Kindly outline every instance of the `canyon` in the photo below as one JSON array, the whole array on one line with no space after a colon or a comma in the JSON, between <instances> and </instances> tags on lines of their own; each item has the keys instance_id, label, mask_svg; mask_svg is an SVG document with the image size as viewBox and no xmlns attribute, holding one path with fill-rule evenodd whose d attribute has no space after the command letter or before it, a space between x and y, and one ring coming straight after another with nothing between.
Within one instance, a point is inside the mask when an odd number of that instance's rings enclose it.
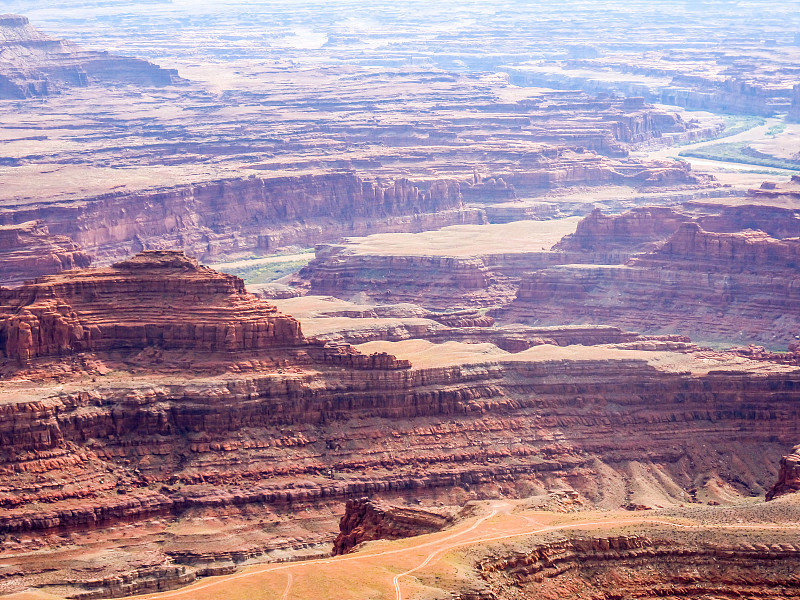
<instances>
[{"instance_id":1,"label":"canyon","mask_svg":"<svg viewBox=\"0 0 800 600\"><path fill-rule=\"evenodd\" d=\"M467 600L597 597L796 597L800 416L800 177L797 173L799 13L794 5L663 4L578 1L533 6L375 1L220 3L10 0L0 22L0 321L0 595L15 600L119 598L460 598Z\"/></svg>"},{"instance_id":2,"label":"canyon","mask_svg":"<svg viewBox=\"0 0 800 600\"><path fill-rule=\"evenodd\" d=\"M313 293L333 295L346 300L363 294L380 302L413 302L438 311L452 306L493 307L491 314L500 324L523 323L539 327L572 324L612 325L652 334L678 334L709 342L722 339L740 343L765 343L784 347L795 340L800 324L796 320L798 245L798 176L787 183L751 190L747 196L731 199L693 200L671 206L641 206L611 217L596 209L577 223L575 217L484 226L480 228L457 227L415 236L383 235L351 240L344 244L318 247L316 257L299 274Z\"/></svg>"},{"instance_id":3,"label":"canyon","mask_svg":"<svg viewBox=\"0 0 800 600\"><path fill-rule=\"evenodd\" d=\"M304 338L298 322L244 291L241 280L212 271L176 252L150 251L109 268L69 271L5 292L2 341L6 358L3 391L2 528L8 560L18 569L2 581L7 593L26 586L31 577L75 598L114 594L113 586L74 573L66 592L63 567L42 572L24 557L44 541L56 561L71 548L58 541L58 532L92 529L105 538L119 525L149 519L188 520L211 509L252 521L253 515L280 514L278 523L308 544L324 544L324 536L303 534L308 518L337 500L364 493L400 499L413 495L465 500L492 493L517 494L565 485L596 506L665 505L676 502L717 502L764 493L777 477L778 460L769 460L800 435L793 399L799 378L797 367L700 349L687 342L629 337L622 342L559 346L543 343L515 353L482 342L374 341L352 348ZM180 550L182 537L164 531L141 542L140 552L161 540L158 561L149 549L152 569L177 564L222 570L249 559L246 553L236 558L207 538L202 556ZM153 570L125 571L129 592L145 589ZM256 558L292 549L294 543L274 541L270 550L252 551ZM644 469L659 475L642 479ZM667 442L654 447L654 436Z\"/></svg>"}]
</instances>

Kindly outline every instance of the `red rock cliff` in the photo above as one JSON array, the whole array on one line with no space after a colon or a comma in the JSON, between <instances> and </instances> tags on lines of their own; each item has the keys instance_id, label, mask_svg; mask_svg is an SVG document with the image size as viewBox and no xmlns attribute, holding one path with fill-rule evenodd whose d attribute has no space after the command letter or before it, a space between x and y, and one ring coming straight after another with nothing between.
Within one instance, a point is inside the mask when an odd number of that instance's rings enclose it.
<instances>
[{"instance_id":1,"label":"red rock cliff","mask_svg":"<svg viewBox=\"0 0 800 600\"><path fill-rule=\"evenodd\" d=\"M515 301L501 313L503 317L536 324L581 323L608 324L640 331L678 333L702 340L723 339L727 341L785 344L792 342L800 327L800 295L799 291L800 237L776 239L761 231L707 232L696 222L686 222L658 248L630 259L625 265L577 264L551 267L523 275ZM794 221L792 211L784 211L783 220ZM788 229L777 224L770 218L775 229Z\"/></svg>"},{"instance_id":2,"label":"red rock cliff","mask_svg":"<svg viewBox=\"0 0 800 600\"><path fill-rule=\"evenodd\" d=\"M99 351L152 347L194 349L200 351L233 351L297 345L304 342L299 323L291 317L280 314L272 305L245 292L244 285L239 278L213 271L180 253L172 251L149 251L108 268L66 272L62 275L45 277L15 290L3 290L0 296L0 340L5 357L24 361L34 357L86 350Z\"/></svg>"},{"instance_id":3,"label":"red rock cliff","mask_svg":"<svg viewBox=\"0 0 800 600\"><path fill-rule=\"evenodd\" d=\"M415 183L402 179L384 185L363 180L352 173L260 179L255 177L225 180L133 193L111 193L74 203L52 206L8 208L0 216L0 223L10 224L40 218L53 233L68 236L104 262L150 248L181 248L198 257L294 244L309 245L347 235L361 235L382 231L420 231L445 225L483 222L483 214L476 209L467 209L463 206L459 184L447 181Z\"/></svg>"},{"instance_id":4,"label":"red rock cliff","mask_svg":"<svg viewBox=\"0 0 800 600\"><path fill-rule=\"evenodd\" d=\"M345 554L364 541L383 539L396 539L431 533L442 529L451 522L451 518L425 510L404 508L363 497L347 501L345 512L340 521L340 532L334 543L333 555Z\"/></svg>"},{"instance_id":5,"label":"red rock cliff","mask_svg":"<svg viewBox=\"0 0 800 600\"><path fill-rule=\"evenodd\" d=\"M604 215L600 209L596 209L585 218L579 222L575 233L566 236L553 248L559 250L585 252L600 252L607 253L615 250L640 250L649 243L663 240L673 234L683 222L687 221L690 217L667 207L645 207L634 209L623 214L610 216Z\"/></svg>"}]
</instances>

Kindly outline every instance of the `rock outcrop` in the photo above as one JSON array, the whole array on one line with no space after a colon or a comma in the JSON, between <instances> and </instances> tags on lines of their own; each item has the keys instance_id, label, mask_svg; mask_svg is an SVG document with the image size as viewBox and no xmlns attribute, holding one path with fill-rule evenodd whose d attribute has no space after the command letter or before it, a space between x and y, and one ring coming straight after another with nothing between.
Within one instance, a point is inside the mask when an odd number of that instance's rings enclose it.
<instances>
[{"instance_id":1,"label":"rock outcrop","mask_svg":"<svg viewBox=\"0 0 800 600\"><path fill-rule=\"evenodd\" d=\"M576 235L566 237L557 247L591 250L594 254L585 264L563 264L532 271L522 277L515 300L496 317L537 324L578 323L609 324L650 333L676 333L702 340L725 340L731 342L760 342L779 347L794 342L800 327L800 297L798 293L800 250L797 211L792 208L747 205L727 207L697 214L698 206L686 205L695 212L679 213L671 209L637 210L613 218L594 213L579 226ZM630 257L624 264L612 264L627 251ZM631 225L640 233L631 234Z\"/></svg>"},{"instance_id":2,"label":"rock outcrop","mask_svg":"<svg viewBox=\"0 0 800 600\"><path fill-rule=\"evenodd\" d=\"M569 252L594 253L596 262L620 263L633 254L654 247L656 243L664 240L674 233L680 225L691 218L687 215L667 207L641 207L618 215L608 216L597 208L579 223L575 233L566 236L552 249Z\"/></svg>"},{"instance_id":3,"label":"rock outcrop","mask_svg":"<svg viewBox=\"0 0 800 600\"><path fill-rule=\"evenodd\" d=\"M57 93L71 87L84 87L97 83L125 83L152 86L166 86L180 81L176 70L161 68L144 60L112 55L106 52L87 51L72 43L48 37L34 28L26 17L17 15L0 15L0 99L19 99L46 96Z\"/></svg>"},{"instance_id":4,"label":"rock outcrop","mask_svg":"<svg viewBox=\"0 0 800 600\"><path fill-rule=\"evenodd\" d=\"M778 480L772 488L766 493L766 499L771 500L780 496L794 492L800 491L800 445L793 447L791 453L783 457L780 462L780 468L778 476Z\"/></svg>"},{"instance_id":5,"label":"rock outcrop","mask_svg":"<svg viewBox=\"0 0 800 600\"><path fill-rule=\"evenodd\" d=\"M614 537L585 537L545 543L521 552L509 553L498 549L499 556L495 555L480 560L476 568L485 582L486 595L477 592L472 598L518 598L520 593L550 600L556 598L577 599L591 593L593 597L625 597L629 595L646 599L666 597L700 597L733 598L750 595L769 600L796 596L797 580L793 573L800 561L800 546L783 536L778 540L745 538L716 541L705 538L685 539L674 536L621 535Z\"/></svg>"},{"instance_id":6,"label":"rock outcrop","mask_svg":"<svg viewBox=\"0 0 800 600\"><path fill-rule=\"evenodd\" d=\"M668 266L675 268L676 263L683 270L701 271L706 273L721 272L735 273L750 272L755 274L767 270L775 272L785 272L790 277L797 272L800 256L800 238L775 239L768 234L760 231L750 231L730 233L705 232L698 223L685 223L658 249L634 260L631 265Z\"/></svg>"},{"instance_id":7,"label":"rock outcrop","mask_svg":"<svg viewBox=\"0 0 800 600\"><path fill-rule=\"evenodd\" d=\"M140 350L151 346L167 349L190 349L200 352L228 352L298 345L304 342L298 321L279 313L273 306L246 293L243 282L236 277L215 272L176 251L148 251L108 268L68 272L63 275L45 277L15 290L0 290L0 338L4 357L24 362L33 358L84 351Z\"/></svg>"},{"instance_id":8,"label":"rock outcrop","mask_svg":"<svg viewBox=\"0 0 800 600\"><path fill-rule=\"evenodd\" d=\"M18 225L0 226L0 285L7 287L18 285L25 281L49 274L55 274L65 270L88 267L91 263L91 259L87 253L81 250L79 246L66 236L55 236L50 234L46 226L39 222L33 221Z\"/></svg>"},{"instance_id":9,"label":"rock outcrop","mask_svg":"<svg viewBox=\"0 0 800 600\"><path fill-rule=\"evenodd\" d=\"M425 510L393 506L381 501L364 497L347 501L344 514L339 522L340 532L334 542L333 555L346 554L362 542L381 539L397 539L430 533L441 530L452 522L452 517Z\"/></svg>"}]
</instances>

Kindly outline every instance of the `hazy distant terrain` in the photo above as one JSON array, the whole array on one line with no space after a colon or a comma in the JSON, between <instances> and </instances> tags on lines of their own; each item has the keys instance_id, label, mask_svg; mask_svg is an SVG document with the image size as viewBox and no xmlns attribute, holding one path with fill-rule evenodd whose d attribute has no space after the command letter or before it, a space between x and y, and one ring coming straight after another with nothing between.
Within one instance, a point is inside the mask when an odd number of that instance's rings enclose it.
<instances>
[{"instance_id":1,"label":"hazy distant terrain","mask_svg":"<svg viewBox=\"0 0 800 600\"><path fill-rule=\"evenodd\" d=\"M0 595L15 600L90 600L113 597L274 600L497 600L544 599L797 597L800 556L800 274L800 2L506 1L5 0L0 17Z\"/></svg>"}]
</instances>

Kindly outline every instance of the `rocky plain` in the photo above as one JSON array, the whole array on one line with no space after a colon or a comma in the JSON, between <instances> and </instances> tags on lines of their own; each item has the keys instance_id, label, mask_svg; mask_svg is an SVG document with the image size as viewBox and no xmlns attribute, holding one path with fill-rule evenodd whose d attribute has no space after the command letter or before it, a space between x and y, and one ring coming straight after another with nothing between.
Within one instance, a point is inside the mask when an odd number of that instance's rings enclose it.
<instances>
[{"instance_id":1,"label":"rocky plain","mask_svg":"<svg viewBox=\"0 0 800 600\"><path fill-rule=\"evenodd\" d=\"M118 598L459 598L466 600L541 598L783 598L800 596L800 73L800 5L796 2L459 2L269 2L8 0L0 27L0 596L22 600Z\"/></svg>"}]
</instances>

